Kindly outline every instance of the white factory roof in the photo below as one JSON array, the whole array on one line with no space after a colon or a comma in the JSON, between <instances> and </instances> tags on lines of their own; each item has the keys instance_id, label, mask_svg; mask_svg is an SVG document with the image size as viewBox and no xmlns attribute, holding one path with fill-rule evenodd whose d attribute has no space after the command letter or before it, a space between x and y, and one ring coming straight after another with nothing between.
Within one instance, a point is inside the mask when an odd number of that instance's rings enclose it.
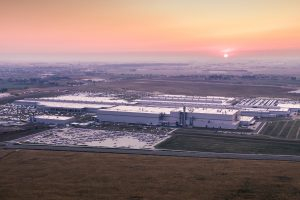
<instances>
[{"instance_id":1,"label":"white factory roof","mask_svg":"<svg viewBox=\"0 0 300 200\"><path fill-rule=\"evenodd\" d=\"M209 108L186 108L186 112L196 113L203 114L209 114L226 115L233 115L240 111L239 110L231 109L225 109ZM176 109L176 111L183 111L183 108L179 108L181 109Z\"/></svg>"},{"instance_id":2,"label":"white factory roof","mask_svg":"<svg viewBox=\"0 0 300 200\"><path fill-rule=\"evenodd\" d=\"M143 100L136 100L136 102L147 104L160 104L158 103L165 104L172 104L185 105L192 104L196 106L197 105L201 106L202 105L222 105L227 106L225 105L230 105L232 104L224 101L220 102L208 102L189 101L185 101L182 99L179 100L181 101L171 101L165 100L167 101L159 100L145 100L141 99Z\"/></svg>"},{"instance_id":3,"label":"white factory roof","mask_svg":"<svg viewBox=\"0 0 300 200\"><path fill-rule=\"evenodd\" d=\"M288 112L289 110L288 108L284 108L280 107L282 108L242 108L241 111L245 111L256 112L277 112L275 111L280 112Z\"/></svg>"},{"instance_id":4,"label":"white factory roof","mask_svg":"<svg viewBox=\"0 0 300 200\"><path fill-rule=\"evenodd\" d=\"M204 99L208 98L213 99L225 99L223 100L232 99L236 99L232 97L213 96L196 96L180 95L173 95L167 94L163 94L161 95L151 96L154 97L159 97L174 98L199 98Z\"/></svg>"},{"instance_id":5,"label":"white factory roof","mask_svg":"<svg viewBox=\"0 0 300 200\"><path fill-rule=\"evenodd\" d=\"M193 113L202 113L213 114L228 115L232 115L237 113L238 111L239 110L231 109L223 109L207 108L195 108L193 111Z\"/></svg>"},{"instance_id":6,"label":"white factory roof","mask_svg":"<svg viewBox=\"0 0 300 200\"><path fill-rule=\"evenodd\" d=\"M73 119L73 117L63 116L48 115L38 115L34 117L37 119L42 119L57 120L68 120Z\"/></svg>"},{"instance_id":7,"label":"white factory roof","mask_svg":"<svg viewBox=\"0 0 300 200\"><path fill-rule=\"evenodd\" d=\"M277 105L279 106L277 107L286 108L300 108L300 104L298 103L281 103Z\"/></svg>"},{"instance_id":8,"label":"white factory roof","mask_svg":"<svg viewBox=\"0 0 300 200\"><path fill-rule=\"evenodd\" d=\"M61 101L78 102L95 103L109 103L126 104L133 104L136 102L129 102L125 100L113 97L96 97L80 95L67 95L63 96L53 97L41 98L41 100L56 101Z\"/></svg>"},{"instance_id":9,"label":"white factory roof","mask_svg":"<svg viewBox=\"0 0 300 200\"><path fill-rule=\"evenodd\" d=\"M75 109L92 108L98 109L103 108L107 108L112 107L111 105L95 104L81 103L77 103L59 102L54 102L42 101L37 103L39 104L37 105L43 106L55 108L60 108Z\"/></svg>"},{"instance_id":10,"label":"white factory roof","mask_svg":"<svg viewBox=\"0 0 300 200\"><path fill-rule=\"evenodd\" d=\"M255 119L254 118L253 116L240 116L240 121L246 122L244 121L249 122L250 122Z\"/></svg>"},{"instance_id":11,"label":"white factory roof","mask_svg":"<svg viewBox=\"0 0 300 200\"><path fill-rule=\"evenodd\" d=\"M203 100L212 101L216 100L221 101L232 101L236 99L232 97L210 96L196 96L178 95L170 95L166 94L164 95L159 95L147 97L144 99L154 99L177 100Z\"/></svg>"},{"instance_id":12,"label":"white factory roof","mask_svg":"<svg viewBox=\"0 0 300 200\"><path fill-rule=\"evenodd\" d=\"M275 107L277 105L278 101L278 99L270 98L246 98L242 100L237 104L237 106L244 107L266 107L264 108L271 107Z\"/></svg>"},{"instance_id":13,"label":"white factory roof","mask_svg":"<svg viewBox=\"0 0 300 200\"><path fill-rule=\"evenodd\" d=\"M107 108L109 109L104 109L104 111L124 112L128 112L143 113L148 113L157 114L164 113L168 114L172 111L176 109L174 108L169 108L157 107L153 107L135 106L115 106L117 107ZM100 111L102 110L101 108Z\"/></svg>"}]
</instances>

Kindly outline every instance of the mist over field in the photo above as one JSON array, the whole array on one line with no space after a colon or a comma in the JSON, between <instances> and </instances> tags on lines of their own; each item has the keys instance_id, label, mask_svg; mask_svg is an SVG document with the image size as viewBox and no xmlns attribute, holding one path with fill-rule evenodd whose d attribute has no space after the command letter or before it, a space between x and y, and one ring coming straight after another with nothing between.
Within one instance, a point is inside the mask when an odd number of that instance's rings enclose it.
<instances>
[{"instance_id":1,"label":"mist over field","mask_svg":"<svg viewBox=\"0 0 300 200\"><path fill-rule=\"evenodd\" d=\"M41 57L35 57L32 59L29 57L20 57L3 60L0 59L0 67L3 68L11 66L12 67L24 68L33 67L54 67L83 68L93 68L102 69L110 73L141 74L170 75L168 76L185 75L202 75L213 74L236 75L268 74L279 75L300 75L300 58L295 56L279 56L241 57L230 57L226 59L222 57L180 56L176 56L171 57L153 56L137 57L99 56L88 57L90 56L76 57L72 56L68 57L53 57L49 56Z\"/></svg>"}]
</instances>

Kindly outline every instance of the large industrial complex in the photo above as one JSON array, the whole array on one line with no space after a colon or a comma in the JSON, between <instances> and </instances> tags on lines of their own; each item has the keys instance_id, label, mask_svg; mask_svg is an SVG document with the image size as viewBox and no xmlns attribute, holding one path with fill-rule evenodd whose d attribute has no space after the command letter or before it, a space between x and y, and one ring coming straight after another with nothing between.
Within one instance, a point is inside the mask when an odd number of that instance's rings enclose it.
<instances>
[{"instance_id":1,"label":"large industrial complex","mask_svg":"<svg viewBox=\"0 0 300 200\"><path fill-rule=\"evenodd\" d=\"M94 114L99 122L105 122L154 125L193 127L215 128L226 129L236 129L242 126L250 126L255 124L255 120L262 118L289 117L291 113L300 111L300 103L286 99L264 98L266 97L240 99L229 97L207 96L208 97L196 96L152 94L134 100L128 101L114 95L110 95L83 93L78 94L44 98L32 98L15 101L15 104L29 106L33 106L48 115L62 115L73 116L85 113L90 113ZM36 119L31 121L39 122L42 119L42 123L66 124L69 120L61 120L65 122L58 122L59 118L54 120L50 117L32 116Z\"/></svg>"}]
</instances>

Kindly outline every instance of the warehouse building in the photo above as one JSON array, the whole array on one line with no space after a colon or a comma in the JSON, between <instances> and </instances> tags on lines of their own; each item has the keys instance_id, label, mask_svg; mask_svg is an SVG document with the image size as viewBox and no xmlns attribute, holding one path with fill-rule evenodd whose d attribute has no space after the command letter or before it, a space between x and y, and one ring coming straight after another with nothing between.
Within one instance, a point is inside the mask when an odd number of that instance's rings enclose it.
<instances>
[{"instance_id":1,"label":"warehouse building","mask_svg":"<svg viewBox=\"0 0 300 200\"><path fill-rule=\"evenodd\" d=\"M67 95L55 97L40 98L39 101L57 102L74 103L78 103L95 104L114 105L133 105L137 103L135 102L130 102L116 97L110 96L89 96L86 94L76 94L72 95Z\"/></svg>"},{"instance_id":2,"label":"warehouse building","mask_svg":"<svg viewBox=\"0 0 300 200\"><path fill-rule=\"evenodd\" d=\"M165 101L174 101L195 102L199 102L216 103L225 103L223 102L229 103L233 103L235 100L235 98L231 97L210 96L196 96L178 95L153 95L155 96L150 96L142 98L144 100L148 100L152 101L156 100Z\"/></svg>"},{"instance_id":3,"label":"warehouse building","mask_svg":"<svg viewBox=\"0 0 300 200\"><path fill-rule=\"evenodd\" d=\"M288 102L286 103L280 103L279 102L278 107L282 108L289 109L290 112L299 112L300 110L300 103L296 102Z\"/></svg>"},{"instance_id":4,"label":"warehouse building","mask_svg":"<svg viewBox=\"0 0 300 200\"><path fill-rule=\"evenodd\" d=\"M51 112L70 113L87 113L85 112L91 113L95 113L100 109L108 108L112 107L112 105L96 104L79 103L75 103L55 102L45 102L41 101L43 102L38 102L37 106L40 110L45 111Z\"/></svg>"},{"instance_id":5,"label":"warehouse building","mask_svg":"<svg viewBox=\"0 0 300 200\"><path fill-rule=\"evenodd\" d=\"M280 117L288 117L290 114L290 112L288 108L279 108L279 107L275 109L253 108L242 108L240 111L241 115L244 116L251 116L259 118L263 118Z\"/></svg>"},{"instance_id":6,"label":"warehouse building","mask_svg":"<svg viewBox=\"0 0 300 200\"><path fill-rule=\"evenodd\" d=\"M272 98L259 97L257 98L247 98L243 99L235 105L237 106L235 107L242 108L277 108L277 107L279 100L280 99Z\"/></svg>"},{"instance_id":7,"label":"warehouse building","mask_svg":"<svg viewBox=\"0 0 300 200\"><path fill-rule=\"evenodd\" d=\"M155 107L135 106L118 106L114 107L105 109L99 109L98 112L98 119L99 121L110 122L129 123L136 124L159 125L165 124L166 125L170 125L171 120L172 121L176 121L171 119L170 112L175 109L173 108L165 108Z\"/></svg>"},{"instance_id":8,"label":"warehouse building","mask_svg":"<svg viewBox=\"0 0 300 200\"><path fill-rule=\"evenodd\" d=\"M127 101L114 96L100 96L93 94L79 93L72 95L67 95L55 97L40 98L38 99L34 98L15 101L15 104L33 106L42 111L53 113L80 114L85 113L97 113L97 119L101 121L140 124L177 126L200 127L230 129L236 129L239 125L243 126L247 126L255 123L254 118L271 117L288 117L291 112L300 112L300 103L289 100L276 98L266 98L262 97L254 98L245 98L238 102L235 98L230 97L208 96L165 95L157 95L149 96L133 101Z\"/></svg>"},{"instance_id":9,"label":"warehouse building","mask_svg":"<svg viewBox=\"0 0 300 200\"><path fill-rule=\"evenodd\" d=\"M197 96L175 95L157 95L155 96L149 96L135 101L139 103L140 104L149 106L153 106L174 107L184 107L182 106L191 107L206 107L223 108L230 107L236 100L235 98L229 97L207 96Z\"/></svg>"},{"instance_id":10,"label":"warehouse building","mask_svg":"<svg viewBox=\"0 0 300 200\"><path fill-rule=\"evenodd\" d=\"M255 121L255 117L251 116L240 116L240 125L243 126L250 126L254 124L255 124L256 120Z\"/></svg>"},{"instance_id":11,"label":"warehouse building","mask_svg":"<svg viewBox=\"0 0 300 200\"><path fill-rule=\"evenodd\" d=\"M44 111L55 113L71 113L76 114L87 113L97 113L98 109L109 108L113 106L114 105L103 104L83 103L62 102L49 101L45 101L37 99L35 100L30 99L28 100L19 100L15 101L15 104L18 105L32 106L35 107L41 111L46 112Z\"/></svg>"},{"instance_id":12,"label":"warehouse building","mask_svg":"<svg viewBox=\"0 0 300 200\"><path fill-rule=\"evenodd\" d=\"M112 108L104 109L99 109L98 118L100 121L129 123L137 124L158 125L181 126L198 127L217 128L230 129L234 129L238 128L239 124L238 116L240 111L231 109L223 109L201 108L182 108L178 109L174 108L158 107L132 106L117 106Z\"/></svg>"},{"instance_id":13,"label":"warehouse building","mask_svg":"<svg viewBox=\"0 0 300 200\"><path fill-rule=\"evenodd\" d=\"M60 125L65 125L74 122L75 118L73 117L62 116L48 115L41 115L37 116L34 116L33 118L33 122L45 124Z\"/></svg>"},{"instance_id":14,"label":"warehouse building","mask_svg":"<svg viewBox=\"0 0 300 200\"><path fill-rule=\"evenodd\" d=\"M88 96L88 94L82 93L84 94L79 93L81 94L67 95L55 97L39 98L31 98L22 100L18 100L13 103L18 105L33 106L42 111L52 112L57 113L71 113L75 114L86 113L97 113L98 109L109 108L118 105L133 105L137 102L131 102L121 99L117 97L109 96Z\"/></svg>"},{"instance_id":15,"label":"warehouse building","mask_svg":"<svg viewBox=\"0 0 300 200\"><path fill-rule=\"evenodd\" d=\"M213 128L232 129L237 129L240 123L238 119L239 117L239 110L231 109L225 109L205 108L183 108L177 109L171 112L171 115L173 119L174 119L176 115L178 120L177 123L184 125L182 126L199 127Z\"/></svg>"}]
</instances>

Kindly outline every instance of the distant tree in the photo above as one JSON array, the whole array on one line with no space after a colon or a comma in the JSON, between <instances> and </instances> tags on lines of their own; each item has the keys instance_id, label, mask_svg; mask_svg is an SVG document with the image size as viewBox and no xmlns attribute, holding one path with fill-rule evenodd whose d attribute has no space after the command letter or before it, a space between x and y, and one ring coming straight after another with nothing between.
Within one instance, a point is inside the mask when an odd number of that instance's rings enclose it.
<instances>
[{"instance_id":1,"label":"distant tree","mask_svg":"<svg viewBox=\"0 0 300 200\"><path fill-rule=\"evenodd\" d=\"M0 93L4 93L8 91L8 88L0 88Z\"/></svg>"},{"instance_id":2,"label":"distant tree","mask_svg":"<svg viewBox=\"0 0 300 200\"><path fill-rule=\"evenodd\" d=\"M164 113L160 113L159 116L159 121L164 121L166 117L166 114Z\"/></svg>"}]
</instances>

